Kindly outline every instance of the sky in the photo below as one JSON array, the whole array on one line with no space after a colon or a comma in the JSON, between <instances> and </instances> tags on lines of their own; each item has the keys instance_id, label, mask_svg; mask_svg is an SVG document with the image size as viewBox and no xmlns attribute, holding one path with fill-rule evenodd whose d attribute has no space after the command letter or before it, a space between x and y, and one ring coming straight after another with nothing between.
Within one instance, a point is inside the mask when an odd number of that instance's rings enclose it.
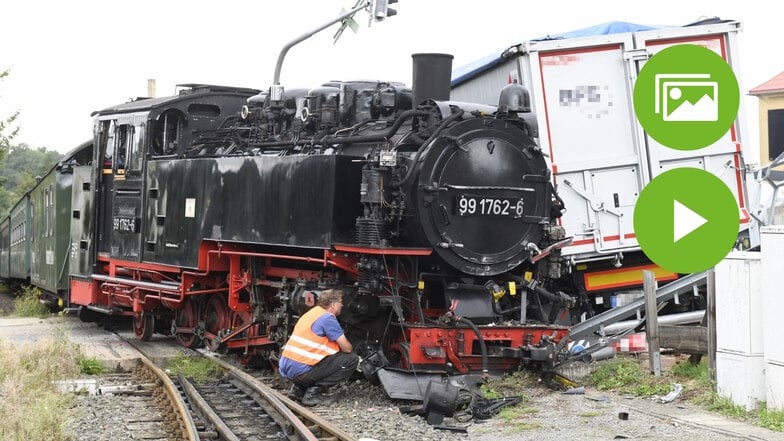
<instances>
[{"instance_id":1,"label":"sky","mask_svg":"<svg viewBox=\"0 0 784 441\"><path fill-rule=\"evenodd\" d=\"M12 73L0 83L0 118L18 110L20 131L14 142L66 152L91 137L93 111L147 95L147 79L156 79L158 97L173 94L177 83L204 83L267 89L272 82L277 57L283 45L336 17L343 8L350 8L356 0L289 0L285 1L247 0L165 0L103 1L4 0L0 12L0 70L10 68ZM411 54L430 52L451 53L454 69L520 42L611 21L624 21L648 25L684 25L707 17L740 20L744 28L739 37L740 65L739 80L750 134L745 144L758 148L757 98L746 95L748 91L784 70L784 59L775 56L774 31L781 24L777 14L763 6L729 0L661 0L654 2L604 1L559 1L485 0L478 2L459 0L403 0L391 5L399 14L368 27L368 13L358 12L359 31L355 34L348 30L335 45L332 40L337 24L289 50L282 68L281 84L287 87L315 87L328 80L376 79L411 84Z\"/></svg>"}]
</instances>

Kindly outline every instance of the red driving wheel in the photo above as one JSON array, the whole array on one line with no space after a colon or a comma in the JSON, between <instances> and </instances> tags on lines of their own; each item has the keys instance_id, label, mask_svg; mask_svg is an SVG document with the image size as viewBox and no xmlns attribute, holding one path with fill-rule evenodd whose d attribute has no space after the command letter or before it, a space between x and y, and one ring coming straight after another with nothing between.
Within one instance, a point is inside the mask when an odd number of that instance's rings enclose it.
<instances>
[{"instance_id":1,"label":"red driving wheel","mask_svg":"<svg viewBox=\"0 0 784 441\"><path fill-rule=\"evenodd\" d=\"M196 348L202 345L202 339L195 331L199 318L199 309L197 301L192 298L186 299L182 308L176 311L175 316L175 323L174 323L176 339L183 347L190 348Z\"/></svg>"}]
</instances>

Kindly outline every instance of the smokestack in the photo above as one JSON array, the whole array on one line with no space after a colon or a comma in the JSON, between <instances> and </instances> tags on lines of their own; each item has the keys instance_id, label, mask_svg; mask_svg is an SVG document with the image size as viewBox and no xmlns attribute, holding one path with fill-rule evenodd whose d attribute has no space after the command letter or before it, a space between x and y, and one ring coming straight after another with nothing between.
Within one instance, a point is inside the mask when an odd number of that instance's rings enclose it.
<instances>
[{"instance_id":1,"label":"smokestack","mask_svg":"<svg viewBox=\"0 0 784 441\"><path fill-rule=\"evenodd\" d=\"M147 82L147 96L151 98L155 98L156 96L156 80L154 79L148 79Z\"/></svg>"},{"instance_id":2,"label":"smokestack","mask_svg":"<svg viewBox=\"0 0 784 441\"><path fill-rule=\"evenodd\" d=\"M413 64L413 105L415 107L425 100L430 99L438 101L448 101L450 96L452 62L453 58L452 54L423 53L421 54L412 54Z\"/></svg>"}]
</instances>

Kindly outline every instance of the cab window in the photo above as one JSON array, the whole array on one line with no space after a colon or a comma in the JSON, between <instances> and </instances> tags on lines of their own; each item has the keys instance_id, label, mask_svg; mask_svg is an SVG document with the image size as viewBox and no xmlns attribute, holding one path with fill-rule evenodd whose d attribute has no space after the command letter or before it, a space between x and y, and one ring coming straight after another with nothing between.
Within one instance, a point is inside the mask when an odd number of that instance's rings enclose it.
<instances>
[{"instance_id":1,"label":"cab window","mask_svg":"<svg viewBox=\"0 0 784 441\"><path fill-rule=\"evenodd\" d=\"M116 130L114 162L115 160L115 170L119 173L124 173L130 159L131 148L133 136L133 126L126 124L117 126Z\"/></svg>"},{"instance_id":2,"label":"cab window","mask_svg":"<svg viewBox=\"0 0 784 441\"><path fill-rule=\"evenodd\" d=\"M102 153L101 160L101 167L104 174L109 173L110 175L113 164L114 149L115 127L114 121L102 121L100 124L98 136L98 145Z\"/></svg>"},{"instance_id":3,"label":"cab window","mask_svg":"<svg viewBox=\"0 0 784 441\"><path fill-rule=\"evenodd\" d=\"M144 124L137 126L130 126L132 131L132 135L128 153L127 166L129 171L141 171L144 156L144 141L145 135Z\"/></svg>"},{"instance_id":4,"label":"cab window","mask_svg":"<svg viewBox=\"0 0 784 441\"><path fill-rule=\"evenodd\" d=\"M184 124L183 114L179 111L175 109L169 109L159 116L157 120L153 121L151 137L152 146L151 153L152 157L171 156L177 154L182 125Z\"/></svg>"},{"instance_id":5,"label":"cab window","mask_svg":"<svg viewBox=\"0 0 784 441\"><path fill-rule=\"evenodd\" d=\"M121 173L141 171L142 167L143 154L144 126L135 126L131 124L123 124L117 126L116 132L116 150L114 155L116 166L116 170Z\"/></svg>"}]
</instances>

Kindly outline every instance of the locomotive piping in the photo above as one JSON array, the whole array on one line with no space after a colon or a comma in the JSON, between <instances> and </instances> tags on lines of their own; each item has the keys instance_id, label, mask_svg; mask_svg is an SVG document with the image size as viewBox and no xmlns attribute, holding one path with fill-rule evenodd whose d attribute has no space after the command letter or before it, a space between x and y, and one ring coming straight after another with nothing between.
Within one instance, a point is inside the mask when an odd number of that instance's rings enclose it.
<instances>
[{"instance_id":1,"label":"locomotive piping","mask_svg":"<svg viewBox=\"0 0 784 441\"><path fill-rule=\"evenodd\" d=\"M509 277L519 284L524 288L544 297L557 303L563 303L568 301L568 299L553 293L538 285L526 281L521 277L510 274L509 273Z\"/></svg>"},{"instance_id":2,"label":"locomotive piping","mask_svg":"<svg viewBox=\"0 0 784 441\"><path fill-rule=\"evenodd\" d=\"M429 112L418 110L408 110L401 113L399 117L395 121L392 126L380 133L370 135L352 136L341 138L333 136L328 136L323 138L318 141L320 143L329 143L336 144L353 143L379 141L385 140L394 134L402 125L405 120L417 116L428 116Z\"/></svg>"},{"instance_id":3,"label":"locomotive piping","mask_svg":"<svg viewBox=\"0 0 784 441\"><path fill-rule=\"evenodd\" d=\"M517 306L504 310L500 310L498 304L498 302L493 302L492 308L495 313L502 316L510 313L519 311L521 308L521 306Z\"/></svg>"},{"instance_id":4,"label":"locomotive piping","mask_svg":"<svg viewBox=\"0 0 784 441\"><path fill-rule=\"evenodd\" d=\"M326 135L315 141L296 141L298 140L261 143L261 147L277 147L316 144L343 144L367 142L383 141L394 135L397 130L401 127L405 120L418 116L426 116L430 115L428 112L419 110L408 110L401 113L400 115L391 126L380 133L369 135L339 137Z\"/></svg>"},{"instance_id":5,"label":"locomotive piping","mask_svg":"<svg viewBox=\"0 0 784 441\"><path fill-rule=\"evenodd\" d=\"M413 173L415 166L414 166L419 160L422 153L432 141L436 139L447 126L451 122L460 118L465 113L461 108L458 112L445 119L438 127L436 130L420 147L412 161L412 166L408 168L406 175L399 181L393 181L389 184L393 186L400 186L406 183Z\"/></svg>"},{"instance_id":6,"label":"locomotive piping","mask_svg":"<svg viewBox=\"0 0 784 441\"><path fill-rule=\"evenodd\" d=\"M482 354L482 370L483 374L488 373L488 359L486 345L484 340L479 329L474 323L467 319L463 317L459 317L458 322L464 323L472 329L476 335L480 345L480 349Z\"/></svg>"}]
</instances>

